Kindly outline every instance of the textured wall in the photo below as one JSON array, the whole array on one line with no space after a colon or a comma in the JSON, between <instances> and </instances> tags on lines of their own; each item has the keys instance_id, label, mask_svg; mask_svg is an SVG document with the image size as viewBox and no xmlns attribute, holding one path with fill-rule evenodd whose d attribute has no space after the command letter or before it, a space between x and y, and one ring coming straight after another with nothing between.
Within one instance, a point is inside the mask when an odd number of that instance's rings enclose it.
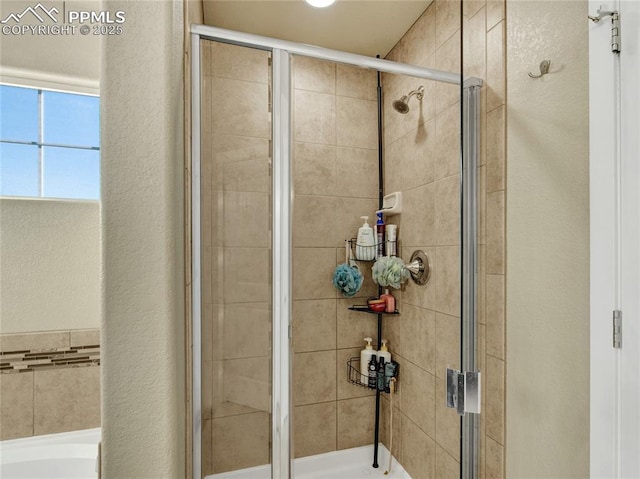
<instances>
[{"instance_id":1,"label":"textured wall","mask_svg":"<svg viewBox=\"0 0 640 479\"><path fill-rule=\"evenodd\" d=\"M0 334L60 330L97 328L100 322L100 204L95 202L1 198L0 203L0 285Z\"/></svg>"},{"instance_id":2,"label":"textured wall","mask_svg":"<svg viewBox=\"0 0 640 479\"><path fill-rule=\"evenodd\" d=\"M104 478L175 478L184 475L184 353L183 190L183 103L182 84L183 6L181 0L148 2L105 1L103 9L127 11L124 35L105 37L102 48L101 102L104 284L102 406Z\"/></svg>"},{"instance_id":3,"label":"textured wall","mask_svg":"<svg viewBox=\"0 0 640 479\"><path fill-rule=\"evenodd\" d=\"M589 215L588 96L587 1L540 2L532 1L509 1L507 7L508 116L507 237L508 248L507 301L508 326L507 333L507 440L506 472L508 477L589 477ZM551 60L551 74L533 81L526 72L535 71L542 58Z\"/></svg>"}]
</instances>

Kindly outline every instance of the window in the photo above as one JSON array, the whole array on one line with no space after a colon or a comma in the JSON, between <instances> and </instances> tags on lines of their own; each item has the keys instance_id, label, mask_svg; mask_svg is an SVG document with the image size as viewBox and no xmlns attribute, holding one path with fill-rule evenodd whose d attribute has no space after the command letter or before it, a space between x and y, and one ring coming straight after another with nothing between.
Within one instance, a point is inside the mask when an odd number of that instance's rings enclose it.
<instances>
[{"instance_id":1,"label":"window","mask_svg":"<svg viewBox=\"0 0 640 479\"><path fill-rule=\"evenodd\" d=\"M0 196L63 198L99 200L100 195L99 102L99 98L95 96L67 93L4 85L0 85Z\"/></svg>"}]
</instances>

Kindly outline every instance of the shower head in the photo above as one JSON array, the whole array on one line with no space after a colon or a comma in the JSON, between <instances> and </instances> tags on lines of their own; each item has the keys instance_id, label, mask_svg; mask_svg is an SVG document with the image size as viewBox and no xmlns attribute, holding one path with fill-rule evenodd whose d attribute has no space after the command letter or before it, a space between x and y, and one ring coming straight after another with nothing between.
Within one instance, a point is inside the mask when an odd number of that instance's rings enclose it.
<instances>
[{"instance_id":1,"label":"shower head","mask_svg":"<svg viewBox=\"0 0 640 479\"><path fill-rule=\"evenodd\" d=\"M408 98L407 96L403 96L400 100L397 100L393 102L393 108L398 112L402 114L404 114L408 113L409 109L408 102Z\"/></svg>"},{"instance_id":2,"label":"shower head","mask_svg":"<svg viewBox=\"0 0 640 479\"><path fill-rule=\"evenodd\" d=\"M400 99L393 102L393 108L398 112L402 114L407 114L410 110L408 103L411 96L416 95L419 101L423 99L424 93L424 86L421 86L417 89L412 91L407 95L402 96Z\"/></svg>"}]
</instances>

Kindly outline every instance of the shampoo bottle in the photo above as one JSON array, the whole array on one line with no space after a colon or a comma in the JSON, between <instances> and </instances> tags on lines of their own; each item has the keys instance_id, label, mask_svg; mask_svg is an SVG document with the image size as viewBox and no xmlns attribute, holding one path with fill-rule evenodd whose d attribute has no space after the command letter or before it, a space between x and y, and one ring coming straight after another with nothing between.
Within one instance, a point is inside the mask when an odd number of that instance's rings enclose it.
<instances>
[{"instance_id":1,"label":"shampoo bottle","mask_svg":"<svg viewBox=\"0 0 640 479\"><path fill-rule=\"evenodd\" d=\"M367 386L372 389L377 389L378 379L377 372L378 368L376 358L375 356L372 356L368 366L368 377Z\"/></svg>"},{"instance_id":2,"label":"shampoo bottle","mask_svg":"<svg viewBox=\"0 0 640 479\"><path fill-rule=\"evenodd\" d=\"M368 337L363 339L367 343L365 347L361 352L360 357L360 373L361 375L360 382L367 385L369 373L368 367L372 357L375 357L376 353L371 344L372 338Z\"/></svg>"},{"instance_id":3,"label":"shampoo bottle","mask_svg":"<svg viewBox=\"0 0 640 479\"><path fill-rule=\"evenodd\" d=\"M376 243L377 247L376 252L376 258L384 257L385 253L385 224L383 219L383 215L380 211L377 215L378 217L376 225Z\"/></svg>"},{"instance_id":4,"label":"shampoo bottle","mask_svg":"<svg viewBox=\"0 0 640 479\"><path fill-rule=\"evenodd\" d=\"M387 340L386 339L382 339L382 344L381 348L377 353L377 357L380 359L384 359L385 363L387 363L391 362L391 354L388 350L387 344Z\"/></svg>"},{"instance_id":5,"label":"shampoo bottle","mask_svg":"<svg viewBox=\"0 0 640 479\"><path fill-rule=\"evenodd\" d=\"M385 358L381 357L378 361L377 378L377 389L381 391L385 391L386 386L385 381L386 383L385 372Z\"/></svg>"},{"instance_id":6,"label":"shampoo bottle","mask_svg":"<svg viewBox=\"0 0 640 479\"><path fill-rule=\"evenodd\" d=\"M370 261L375 259L376 248L375 245L375 238L373 229L367 222L369 216L361 216L365 223L359 228L356 243L356 258L359 260Z\"/></svg>"},{"instance_id":7,"label":"shampoo bottle","mask_svg":"<svg viewBox=\"0 0 640 479\"><path fill-rule=\"evenodd\" d=\"M386 254L389 256L397 256L397 225L390 224L386 226Z\"/></svg>"}]
</instances>

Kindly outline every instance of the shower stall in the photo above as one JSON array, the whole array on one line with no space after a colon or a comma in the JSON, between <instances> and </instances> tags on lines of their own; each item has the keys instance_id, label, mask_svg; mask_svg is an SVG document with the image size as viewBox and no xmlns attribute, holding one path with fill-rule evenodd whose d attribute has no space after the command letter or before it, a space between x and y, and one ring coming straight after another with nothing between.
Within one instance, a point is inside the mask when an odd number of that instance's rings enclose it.
<instances>
[{"instance_id":1,"label":"shower stall","mask_svg":"<svg viewBox=\"0 0 640 479\"><path fill-rule=\"evenodd\" d=\"M394 457L388 477L477 477L480 421L476 331L478 117L481 80L463 75L461 70L443 71L387 59L374 58L195 24L191 29L192 117L192 188L193 478L261 478L382 477L388 468L388 450ZM349 309L382 292L372 280L371 263L358 263L365 280L357 295L347 298L334 290L331 277L336 266L345 261L345 242L355 237L363 215L374 218L386 194L402 193L403 212L384 217L398 228L397 254L406 261L419 250L433 272L426 285L410 281L394 292L399 314L385 315ZM384 337L399 368L396 395L374 390L350 382L348 366L364 346L363 337L372 337L378 346Z\"/></svg>"}]
</instances>

